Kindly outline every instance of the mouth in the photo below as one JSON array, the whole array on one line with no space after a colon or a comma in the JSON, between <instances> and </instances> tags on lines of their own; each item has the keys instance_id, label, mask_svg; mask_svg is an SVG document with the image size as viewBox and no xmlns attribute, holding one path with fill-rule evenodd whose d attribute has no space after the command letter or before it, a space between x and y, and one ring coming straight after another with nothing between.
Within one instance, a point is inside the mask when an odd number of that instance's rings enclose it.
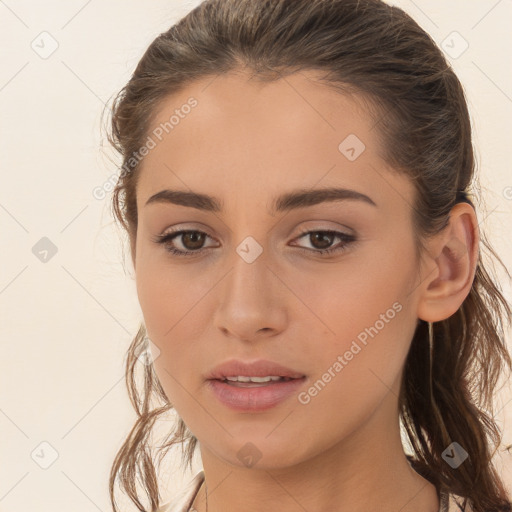
<instances>
[{"instance_id":1,"label":"mouth","mask_svg":"<svg viewBox=\"0 0 512 512\"><path fill-rule=\"evenodd\" d=\"M231 382L255 382L257 383L273 381L278 381L278 379L288 379L301 378L305 376L303 373L268 360L245 361L233 359L224 362L213 369L206 377L207 380L228 380Z\"/></svg>"},{"instance_id":2,"label":"mouth","mask_svg":"<svg viewBox=\"0 0 512 512\"><path fill-rule=\"evenodd\" d=\"M284 382L288 382L294 380L302 379L303 377L298 378L279 376L252 377L246 376L234 376L232 377L227 377L223 379L212 379L234 387L250 388L268 386L274 386Z\"/></svg>"},{"instance_id":3,"label":"mouth","mask_svg":"<svg viewBox=\"0 0 512 512\"><path fill-rule=\"evenodd\" d=\"M245 382L237 377L221 379L209 379L207 387L214 397L223 405L228 408L237 412L250 413L254 413L268 410L279 405L294 396L296 396L306 380L306 376L294 378L277 376L273 381L271 378L262 382L253 382L254 377L247 377L249 381Z\"/></svg>"},{"instance_id":4,"label":"mouth","mask_svg":"<svg viewBox=\"0 0 512 512\"><path fill-rule=\"evenodd\" d=\"M213 369L211 373L205 376L208 389L217 400L225 406L238 412L254 412L266 410L292 397L304 383L307 378L303 373L269 360L247 361L232 359L222 363Z\"/></svg>"}]
</instances>

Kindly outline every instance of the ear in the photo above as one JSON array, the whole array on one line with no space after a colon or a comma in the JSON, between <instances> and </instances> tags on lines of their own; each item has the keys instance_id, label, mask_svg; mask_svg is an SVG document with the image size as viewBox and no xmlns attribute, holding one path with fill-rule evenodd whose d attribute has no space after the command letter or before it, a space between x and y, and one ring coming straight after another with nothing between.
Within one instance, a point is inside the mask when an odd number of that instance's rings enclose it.
<instances>
[{"instance_id":1,"label":"ear","mask_svg":"<svg viewBox=\"0 0 512 512\"><path fill-rule=\"evenodd\" d=\"M422 281L419 287L419 299L417 309L417 317L428 322L436 322L446 319L456 312L471 290L476 270L479 252L479 236L478 225L474 208L468 203L463 202L455 204L450 213L449 223L442 232L429 240L427 254L424 258Z\"/></svg>"}]
</instances>

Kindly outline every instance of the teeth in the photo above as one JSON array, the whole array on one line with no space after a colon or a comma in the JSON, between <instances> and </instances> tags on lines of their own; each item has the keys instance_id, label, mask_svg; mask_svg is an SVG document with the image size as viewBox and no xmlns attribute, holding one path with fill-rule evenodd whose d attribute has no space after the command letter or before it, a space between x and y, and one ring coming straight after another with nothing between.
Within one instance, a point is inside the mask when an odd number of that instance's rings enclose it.
<instances>
[{"instance_id":1,"label":"teeth","mask_svg":"<svg viewBox=\"0 0 512 512\"><path fill-rule=\"evenodd\" d=\"M286 380L290 380L288 379L283 377L277 376L255 377L239 376L235 376L233 377L226 377L226 381L227 380L235 382L235 381L242 382L252 382L259 383L266 382L275 381L283 379Z\"/></svg>"}]
</instances>

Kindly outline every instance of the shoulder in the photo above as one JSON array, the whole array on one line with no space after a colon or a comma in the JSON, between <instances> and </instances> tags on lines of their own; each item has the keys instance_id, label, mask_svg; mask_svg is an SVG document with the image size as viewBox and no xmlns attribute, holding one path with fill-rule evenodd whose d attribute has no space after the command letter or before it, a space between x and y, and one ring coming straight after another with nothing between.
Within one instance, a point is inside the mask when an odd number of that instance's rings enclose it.
<instances>
[{"instance_id":1,"label":"shoulder","mask_svg":"<svg viewBox=\"0 0 512 512\"><path fill-rule=\"evenodd\" d=\"M201 469L193 478L173 500L162 505L157 510L157 512L188 512L195 497L204 479L204 473Z\"/></svg>"}]
</instances>

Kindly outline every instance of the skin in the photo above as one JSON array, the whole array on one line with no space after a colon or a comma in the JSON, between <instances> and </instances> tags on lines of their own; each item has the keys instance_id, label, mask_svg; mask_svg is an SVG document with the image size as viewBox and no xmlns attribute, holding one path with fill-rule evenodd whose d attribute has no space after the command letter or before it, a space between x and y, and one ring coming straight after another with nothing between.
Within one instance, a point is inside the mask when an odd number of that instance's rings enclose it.
<instances>
[{"instance_id":1,"label":"skin","mask_svg":"<svg viewBox=\"0 0 512 512\"><path fill-rule=\"evenodd\" d=\"M133 257L138 295L149 337L161 352L154 364L163 389L190 430L198 438L208 491L208 512L232 510L329 511L438 512L439 504L435 487L409 467L400 438L397 403L403 367L418 319L435 322L453 315L469 292L476 267L478 236L476 217L472 206L462 203L454 206L448 228L427 242L427 250L420 261L415 259L412 218L414 187L407 178L394 172L382 161L374 123L358 98L342 95L315 81L315 72L302 72L268 84L258 84L241 71L195 82L161 103L151 128L169 119L170 114L193 96L199 104L145 157L137 189L139 220ZM246 360L270 359L307 375L302 391L309 388L346 352L362 330L373 325L397 301L403 307L308 404L300 403L295 395L265 412L237 413L219 402L206 386L204 375L221 362L235 357ZM368 195L378 206L355 200L328 202L285 213L271 214L266 209L274 197L297 188L316 189L330 186L345 187ZM174 256L152 239L173 227L206 231L203 254L186 257ZM214 213L174 204L145 204L149 197L163 189L176 189L211 194L224 202L223 212ZM301 228L313 231L332 230L355 234L357 239L340 252L320 257L314 250L343 244L337 237L323 243L301 233ZM355 161L349 161L337 147L350 134L355 134L367 147ZM235 250L248 235L261 245L263 253L249 265ZM248 441L257 447L261 458L249 468L236 455ZM185 251L202 245L177 236L174 246ZM203 484L193 506L200 512L206 510Z\"/></svg>"}]
</instances>

